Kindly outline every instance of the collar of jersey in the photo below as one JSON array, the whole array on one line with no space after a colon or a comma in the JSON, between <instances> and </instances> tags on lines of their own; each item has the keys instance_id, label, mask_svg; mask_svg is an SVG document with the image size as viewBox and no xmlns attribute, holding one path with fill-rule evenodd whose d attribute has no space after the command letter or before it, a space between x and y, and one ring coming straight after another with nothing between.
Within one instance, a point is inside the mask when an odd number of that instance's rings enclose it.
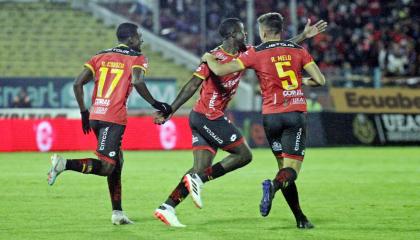
<instances>
[{"instance_id":1,"label":"collar of jersey","mask_svg":"<svg viewBox=\"0 0 420 240\"><path fill-rule=\"evenodd\" d=\"M220 49L226 54L230 56L235 57L238 55L236 53L235 55L230 53L229 53L225 50L223 49L222 45L220 45Z\"/></svg>"},{"instance_id":2,"label":"collar of jersey","mask_svg":"<svg viewBox=\"0 0 420 240\"><path fill-rule=\"evenodd\" d=\"M124 47L129 48L127 45L123 44L118 44L117 47Z\"/></svg>"},{"instance_id":3,"label":"collar of jersey","mask_svg":"<svg viewBox=\"0 0 420 240\"><path fill-rule=\"evenodd\" d=\"M267 42L276 42L281 41L283 40L277 39L271 39L266 41Z\"/></svg>"}]
</instances>

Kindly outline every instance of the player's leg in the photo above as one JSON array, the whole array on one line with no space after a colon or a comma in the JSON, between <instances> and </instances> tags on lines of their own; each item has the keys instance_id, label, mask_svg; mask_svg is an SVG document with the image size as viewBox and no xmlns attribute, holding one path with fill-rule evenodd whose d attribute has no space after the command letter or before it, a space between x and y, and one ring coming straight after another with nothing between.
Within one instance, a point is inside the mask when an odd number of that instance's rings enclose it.
<instances>
[{"instance_id":1,"label":"player's leg","mask_svg":"<svg viewBox=\"0 0 420 240\"><path fill-rule=\"evenodd\" d=\"M177 219L175 208L188 196L189 192L184 182L185 174L175 188L168 197L166 201L157 208L154 213L156 217L169 226L176 227L186 227ZM186 172L186 174L204 171L204 169L211 165L213 159L216 152L213 148L211 148L205 140L196 132L192 125L193 143L193 149L194 163L193 167Z\"/></svg>"},{"instance_id":2,"label":"player's leg","mask_svg":"<svg viewBox=\"0 0 420 240\"><path fill-rule=\"evenodd\" d=\"M252 161L252 153L250 148L242 136L238 141L231 145L226 148L222 148L226 151L231 153L221 161L212 165L211 167L199 175L204 184L205 182L216 179L230 172L245 166Z\"/></svg>"},{"instance_id":3,"label":"player's leg","mask_svg":"<svg viewBox=\"0 0 420 240\"><path fill-rule=\"evenodd\" d=\"M302 113L295 113L294 119L296 119L290 123L296 123L289 128L285 130L281 141L284 142L284 149L281 156L283 159L283 165L280 169L276 177L280 189L294 216L296 221L297 227L303 229L309 229L315 226L307 219L300 206L298 191L295 181L299 173L303 163L306 139L306 115ZM296 178L292 178L281 183L281 170L288 169L289 171L294 170L296 174ZM295 173L291 173L292 176Z\"/></svg>"},{"instance_id":4,"label":"player's leg","mask_svg":"<svg viewBox=\"0 0 420 240\"><path fill-rule=\"evenodd\" d=\"M121 201L122 203L122 191L121 176L124 160L122 151L120 149L119 154L119 161L117 162L113 172L107 177L109 191L112 205L112 213L111 222L116 225L132 224L133 223L123 211Z\"/></svg>"},{"instance_id":5,"label":"player's leg","mask_svg":"<svg viewBox=\"0 0 420 240\"><path fill-rule=\"evenodd\" d=\"M116 162L116 160L110 157L104 156L104 149L102 149L106 146L107 138L109 142L109 138L107 136L109 127L98 121L91 121L92 127L97 137L98 141L98 147L96 153L99 159L92 158L70 159L66 159L56 154L51 157L52 166L48 174L48 184L53 185L58 175L67 170L71 170L85 174L92 174L102 176L107 176L112 173Z\"/></svg>"},{"instance_id":6,"label":"player's leg","mask_svg":"<svg viewBox=\"0 0 420 240\"><path fill-rule=\"evenodd\" d=\"M194 119L197 124L197 131L199 131L201 136L209 143L209 145L216 149L221 148L231 154L219 162L208 168L204 171L198 174L203 183L220 177L229 172L233 171L246 165L252 160L252 154L249 147L242 136L240 132L227 118L223 116L213 120L208 120L204 115L195 114Z\"/></svg>"},{"instance_id":7,"label":"player's leg","mask_svg":"<svg viewBox=\"0 0 420 240\"><path fill-rule=\"evenodd\" d=\"M284 197L295 217L298 228L313 228L313 225L308 220L302 211L300 206L297 188L295 181L296 180L301 168L304 156L306 137L306 116L302 113L288 113L283 120L285 127L281 137L282 152L281 153L273 151L278 162L279 170L272 182L274 192L280 189Z\"/></svg>"}]
</instances>

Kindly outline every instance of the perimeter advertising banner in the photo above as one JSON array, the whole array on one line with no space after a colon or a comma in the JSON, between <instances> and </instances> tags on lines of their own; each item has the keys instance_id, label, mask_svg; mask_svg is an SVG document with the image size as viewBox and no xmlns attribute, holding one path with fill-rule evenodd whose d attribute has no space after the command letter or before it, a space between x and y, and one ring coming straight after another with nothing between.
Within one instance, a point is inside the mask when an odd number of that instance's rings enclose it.
<instances>
[{"instance_id":1,"label":"perimeter advertising banner","mask_svg":"<svg viewBox=\"0 0 420 240\"><path fill-rule=\"evenodd\" d=\"M323 127L327 146L353 145L420 145L420 114L391 114L393 113L375 114L354 113L350 114L330 113L322 113L322 119Z\"/></svg>"},{"instance_id":2,"label":"perimeter advertising banner","mask_svg":"<svg viewBox=\"0 0 420 240\"><path fill-rule=\"evenodd\" d=\"M73 83L74 79L70 78L0 78L0 108L11 108L13 99L23 87L25 89L31 101L32 108L78 108L77 102L74 96L73 89ZM175 79L169 79L151 78L146 80L146 84L153 96L160 101L167 102L171 102L175 99L177 92ZM131 109L146 109L151 108L149 104L136 93L134 89L128 100L128 107ZM84 86L85 96L85 103L91 103L90 97L94 86L93 81Z\"/></svg>"},{"instance_id":3,"label":"perimeter advertising banner","mask_svg":"<svg viewBox=\"0 0 420 240\"><path fill-rule=\"evenodd\" d=\"M90 150L94 151L96 148L96 139L92 132L88 135L84 135L82 132L80 119L52 118L50 119L0 119L0 131L2 134L0 142L0 151L57 151L80 150ZM149 150L190 149L192 145L191 133L187 117L174 117L164 125L154 125L152 117L129 117L126 130L123 138L122 149L131 150Z\"/></svg>"},{"instance_id":4,"label":"perimeter advertising banner","mask_svg":"<svg viewBox=\"0 0 420 240\"><path fill-rule=\"evenodd\" d=\"M370 89L346 88L333 88L329 90L332 97L336 112L356 113L420 113L420 91L418 90L402 88L392 88Z\"/></svg>"}]
</instances>

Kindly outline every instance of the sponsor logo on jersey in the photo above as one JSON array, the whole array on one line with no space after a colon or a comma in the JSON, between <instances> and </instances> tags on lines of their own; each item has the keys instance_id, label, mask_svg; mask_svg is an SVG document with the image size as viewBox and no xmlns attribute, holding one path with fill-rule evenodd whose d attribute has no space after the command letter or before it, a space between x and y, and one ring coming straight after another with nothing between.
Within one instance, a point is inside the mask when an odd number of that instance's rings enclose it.
<instances>
[{"instance_id":1,"label":"sponsor logo on jersey","mask_svg":"<svg viewBox=\"0 0 420 240\"><path fill-rule=\"evenodd\" d=\"M275 151L282 151L282 147L281 143L280 143L276 141L275 140L272 144L272 150Z\"/></svg>"},{"instance_id":2,"label":"sponsor logo on jersey","mask_svg":"<svg viewBox=\"0 0 420 240\"><path fill-rule=\"evenodd\" d=\"M223 140L218 136L209 128L205 125L204 124L203 128L214 140L220 144L224 143L223 142Z\"/></svg>"},{"instance_id":3,"label":"sponsor logo on jersey","mask_svg":"<svg viewBox=\"0 0 420 240\"><path fill-rule=\"evenodd\" d=\"M302 132L302 128L299 128L299 130L296 135L296 138L294 150L297 151L299 150L301 139Z\"/></svg>"},{"instance_id":4,"label":"sponsor logo on jersey","mask_svg":"<svg viewBox=\"0 0 420 240\"><path fill-rule=\"evenodd\" d=\"M106 113L108 109L107 107L94 107L94 111L92 111L96 114L100 114L102 115Z\"/></svg>"},{"instance_id":5,"label":"sponsor logo on jersey","mask_svg":"<svg viewBox=\"0 0 420 240\"><path fill-rule=\"evenodd\" d=\"M111 151L109 154L110 157L114 157L116 154L116 152L115 151Z\"/></svg>"},{"instance_id":6,"label":"sponsor logo on jersey","mask_svg":"<svg viewBox=\"0 0 420 240\"><path fill-rule=\"evenodd\" d=\"M237 135L235 134L234 134L230 137L230 141L233 142L237 139Z\"/></svg>"},{"instance_id":7,"label":"sponsor logo on jersey","mask_svg":"<svg viewBox=\"0 0 420 240\"><path fill-rule=\"evenodd\" d=\"M110 99L96 98L95 100L95 104L93 105L99 106L103 106L107 107L109 106L111 102Z\"/></svg>"},{"instance_id":8,"label":"sponsor logo on jersey","mask_svg":"<svg viewBox=\"0 0 420 240\"><path fill-rule=\"evenodd\" d=\"M101 138L99 150L103 150L105 149L105 145L106 141L109 128L110 127L106 127L103 132Z\"/></svg>"},{"instance_id":9,"label":"sponsor logo on jersey","mask_svg":"<svg viewBox=\"0 0 420 240\"><path fill-rule=\"evenodd\" d=\"M283 91L283 96L286 97L295 97L304 96L304 94L302 90L291 90L287 91Z\"/></svg>"},{"instance_id":10,"label":"sponsor logo on jersey","mask_svg":"<svg viewBox=\"0 0 420 240\"><path fill-rule=\"evenodd\" d=\"M199 141L198 137L193 135L192 138L192 143L198 142Z\"/></svg>"},{"instance_id":11,"label":"sponsor logo on jersey","mask_svg":"<svg viewBox=\"0 0 420 240\"><path fill-rule=\"evenodd\" d=\"M305 98L303 97L299 97L301 98L294 98L291 100L291 104L305 104L306 102Z\"/></svg>"},{"instance_id":12,"label":"sponsor logo on jersey","mask_svg":"<svg viewBox=\"0 0 420 240\"><path fill-rule=\"evenodd\" d=\"M230 80L226 82L222 83L223 87L227 88L231 88L235 86L239 82L240 78L240 76L232 80Z\"/></svg>"},{"instance_id":13,"label":"sponsor logo on jersey","mask_svg":"<svg viewBox=\"0 0 420 240\"><path fill-rule=\"evenodd\" d=\"M209 108L215 110L215 105L216 99L218 95L219 94L215 91L214 91L212 96L209 102Z\"/></svg>"}]
</instances>

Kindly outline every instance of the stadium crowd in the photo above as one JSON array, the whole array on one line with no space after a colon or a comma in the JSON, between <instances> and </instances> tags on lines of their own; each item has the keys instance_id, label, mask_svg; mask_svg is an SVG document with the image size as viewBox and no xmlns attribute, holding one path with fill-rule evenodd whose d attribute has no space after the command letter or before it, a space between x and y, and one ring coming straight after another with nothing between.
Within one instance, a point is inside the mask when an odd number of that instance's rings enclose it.
<instances>
[{"instance_id":1,"label":"stadium crowd","mask_svg":"<svg viewBox=\"0 0 420 240\"><path fill-rule=\"evenodd\" d=\"M300 30L301 30L309 17L314 22L319 19L323 19L329 22L328 33L302 44L309 49L323 71L339 75L372 76L374 69L381 69L383 76L420 76L420 50L420 28L418 24L420 12L420 3L412 0L385 1L379 0L341 0L322 1L302 0L297 0L297 16ZM199 55L204 52L201 46L200 23L200 1L184 0L160 0L160 35ZM221 41L217 28L222 19L228 17L237 17L246 22L246 0L228 1L218 0L206 1L206 44L206 50L212 49ZM291 28L288 1L265 0L267 1L255 1L255 11L257 16L270 11L280 12L286 18L285 37L291 37ZM152 11L139 3L118 6L117 10L150 30L153 26ZM255 35L255 43L259 44L259 37Z\"/></svg>"}]
</instances>

